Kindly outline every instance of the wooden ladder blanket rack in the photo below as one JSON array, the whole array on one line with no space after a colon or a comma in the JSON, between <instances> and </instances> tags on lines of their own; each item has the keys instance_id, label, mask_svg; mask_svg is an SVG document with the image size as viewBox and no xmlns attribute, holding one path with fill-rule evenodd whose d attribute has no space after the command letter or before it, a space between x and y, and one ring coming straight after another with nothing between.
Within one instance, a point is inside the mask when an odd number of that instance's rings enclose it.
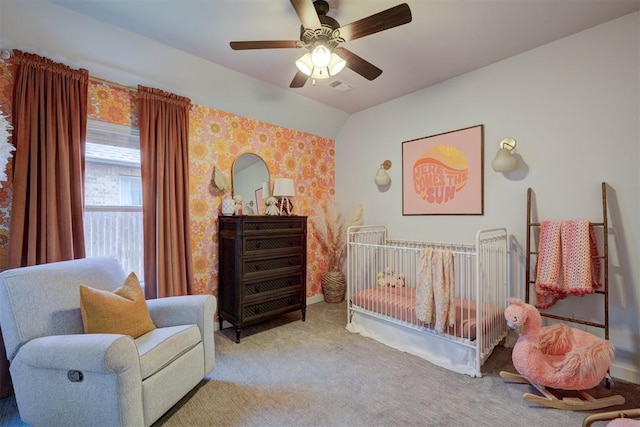
<instances>
[{"instance_id":1,"label":"wooden ladder blanket rack","mask_svg":"<svg viewBox=\"0 0 640 427\"><path fill-rule=\"evenodd\" d=\"M594 227L602 227L603 231L603 253L595 257L602 260L603 268L603 284L602 289L596 289L594 293L603 295L604 315L604 322L593 322L575 318L540 312L541 316L557 320L564 321L604 329L604 339L609 340L609 303L608 292L609 288L608 283L608 233L606 188L607 184L604 181L601 185L602 191L602 221L589 223ZM527 207L526 264L525 268L526 280L526 285L525 302L530 304L530 287L535 284L535 277L532 279L531 264L531 259L532 255L537 257L538 253L537 249L532 250L532 230L540 226L541 222L532 222L532 190L530 187L527 192Z\"/></svg>"},{"instance_id":2,"label":"wooden ladder blanket rack","mask_svg":"<svg viewBox=\"0 0 640 427\"><path fill-rule=\"evenodd\" d=\"M530 402L557 409L585 411L625 404L624 396L616 395L599 398L595 398L585 391L577 391L578 396L558 398L553 392L544 386L533 383L520 375L502 371L500 375L504 379L511 382L531 384L542 396L530 393L524 393L523 398ZM607 184L602 181L602 221L589 223L593 227L602 227L603 233L603 253L594 258L600 258L603 265L603 288L595 290L595 294L602 294L604 301L604 322L594 322L576 318L548 313L540 312L541 316L557 320L604 329L605 340L609 340L608 255L608 233L606 188ZM530 304L530 288L535 285L536 280L532 276L531 268L532 256L538 256L537 248L532 249L532 231L541 225L541 223L532 221L532 191L530 187L527 192L527 205L526 266L525 270L526 282L525 302ZM606 385L610 389L610 380L607 376Z\"/></svg>"}]
</instances>

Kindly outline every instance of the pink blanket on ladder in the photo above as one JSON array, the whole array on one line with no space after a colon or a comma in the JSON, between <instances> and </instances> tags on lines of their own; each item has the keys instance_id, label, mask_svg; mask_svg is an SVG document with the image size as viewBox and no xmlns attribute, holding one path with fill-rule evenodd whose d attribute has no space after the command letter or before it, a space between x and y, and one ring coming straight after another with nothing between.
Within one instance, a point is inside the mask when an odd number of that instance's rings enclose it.
<instances>
[{"instance_id":1,"label":"pink blanket on ladder","mask_svg":"<svg viewBox=\"0 0 640 427\"><path fill-rule=\"evenodd\" d=\"M600 279L600 260L598 256L597 242L594 231L588 220L572 220L568 221L543 221L540 226L540 240L537 260L535 289L536 295L536 307L542 309L547 308L569 295L583 296L592 293L601 286Z\"/></svg>"}]
</instances>

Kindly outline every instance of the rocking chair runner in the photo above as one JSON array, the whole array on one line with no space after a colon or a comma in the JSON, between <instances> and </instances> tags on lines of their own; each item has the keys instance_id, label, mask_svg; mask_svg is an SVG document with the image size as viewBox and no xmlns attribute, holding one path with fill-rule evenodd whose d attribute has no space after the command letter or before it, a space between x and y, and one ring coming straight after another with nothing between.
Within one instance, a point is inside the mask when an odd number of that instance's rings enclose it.
<instances>
[{"instance_id":1,"label":"rocking chair runner","mask_svg":"<svg viewBox=\"0 0 640 427\"><path fill-rule=\"evenodd\" d=\"M523 397L526 401L537 404L556 409L579 411L587 411L600 409L612 406L621 405L625 403L624 397L620 395L615 395L599 398L595 398L586 391L577 391L578 397L563 397L559 398L551 391L545 387L531 382L519 374L501 371L499 376L508 381L524 384L529 384L536 388L542 395L541 396L531 393L524 393Z\"/></svg>"}]
</instances>

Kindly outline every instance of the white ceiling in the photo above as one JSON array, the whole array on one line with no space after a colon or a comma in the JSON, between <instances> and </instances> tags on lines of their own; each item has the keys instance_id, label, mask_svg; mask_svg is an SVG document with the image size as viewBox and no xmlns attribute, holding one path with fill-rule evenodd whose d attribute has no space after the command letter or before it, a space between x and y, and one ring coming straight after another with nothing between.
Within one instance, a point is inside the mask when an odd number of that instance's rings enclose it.
<instances>
[{"instance_id":1,"label":"white ceiling","mask_svg":"<svg viewBox=\"0 0 640 427\"><path fill-rule=\"evenodd\" d=\"M327 85L335 79L318 80L314 87L310 81L301 89L290 89L289 85L296 72L294 61L304 53L299 49L281 49L234 51L229 46L229 41L260 40L298 40L300 22L289 0L53 0L57 4L274 85L297 93L348 113L353 113L479 68L635 11L640 10L640 0L406 0L411 9L413 18L411 23L345 43L345 47L383 70L382 76L370 82L347 68L336 77L353 88L349 92L339 92ZM331 8L328 14L344 25L397 5L403 0L328 0Z\"/></svg>"}]
</instances>

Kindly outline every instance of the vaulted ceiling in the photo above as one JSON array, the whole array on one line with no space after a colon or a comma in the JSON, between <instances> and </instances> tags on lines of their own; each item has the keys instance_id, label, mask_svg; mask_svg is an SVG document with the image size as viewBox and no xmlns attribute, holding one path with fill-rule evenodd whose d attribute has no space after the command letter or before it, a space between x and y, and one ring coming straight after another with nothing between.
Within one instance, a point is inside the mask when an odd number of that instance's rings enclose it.
<instances>
[{"instance_id":1,"label":"vaulted ceiling","mask_svg":"<svg viewBox=\"0 0 640 427\"><path fill-rule=\"evenodd\" d=\"M57 4L271 84L297 93L348 113L353 113L493 63L627 14L640 10L640 0L405 0L411 10L413 22L348 42L343 46L384 71L372 82L347 68L335 77L325 80L317 80L315 86L309 81L301 89L288 88L297 70L294 62L307 50L295 49L231 50L229 41L258 40L298 40L300 33L300 20L289 0L164 0L151 2L146 0L51 0ZM343 26L400 4L403 0L328 0L330 7L328 15L334 18ZM329 85L340 81L338 90Z\"/></svg>"}]
</instances>

